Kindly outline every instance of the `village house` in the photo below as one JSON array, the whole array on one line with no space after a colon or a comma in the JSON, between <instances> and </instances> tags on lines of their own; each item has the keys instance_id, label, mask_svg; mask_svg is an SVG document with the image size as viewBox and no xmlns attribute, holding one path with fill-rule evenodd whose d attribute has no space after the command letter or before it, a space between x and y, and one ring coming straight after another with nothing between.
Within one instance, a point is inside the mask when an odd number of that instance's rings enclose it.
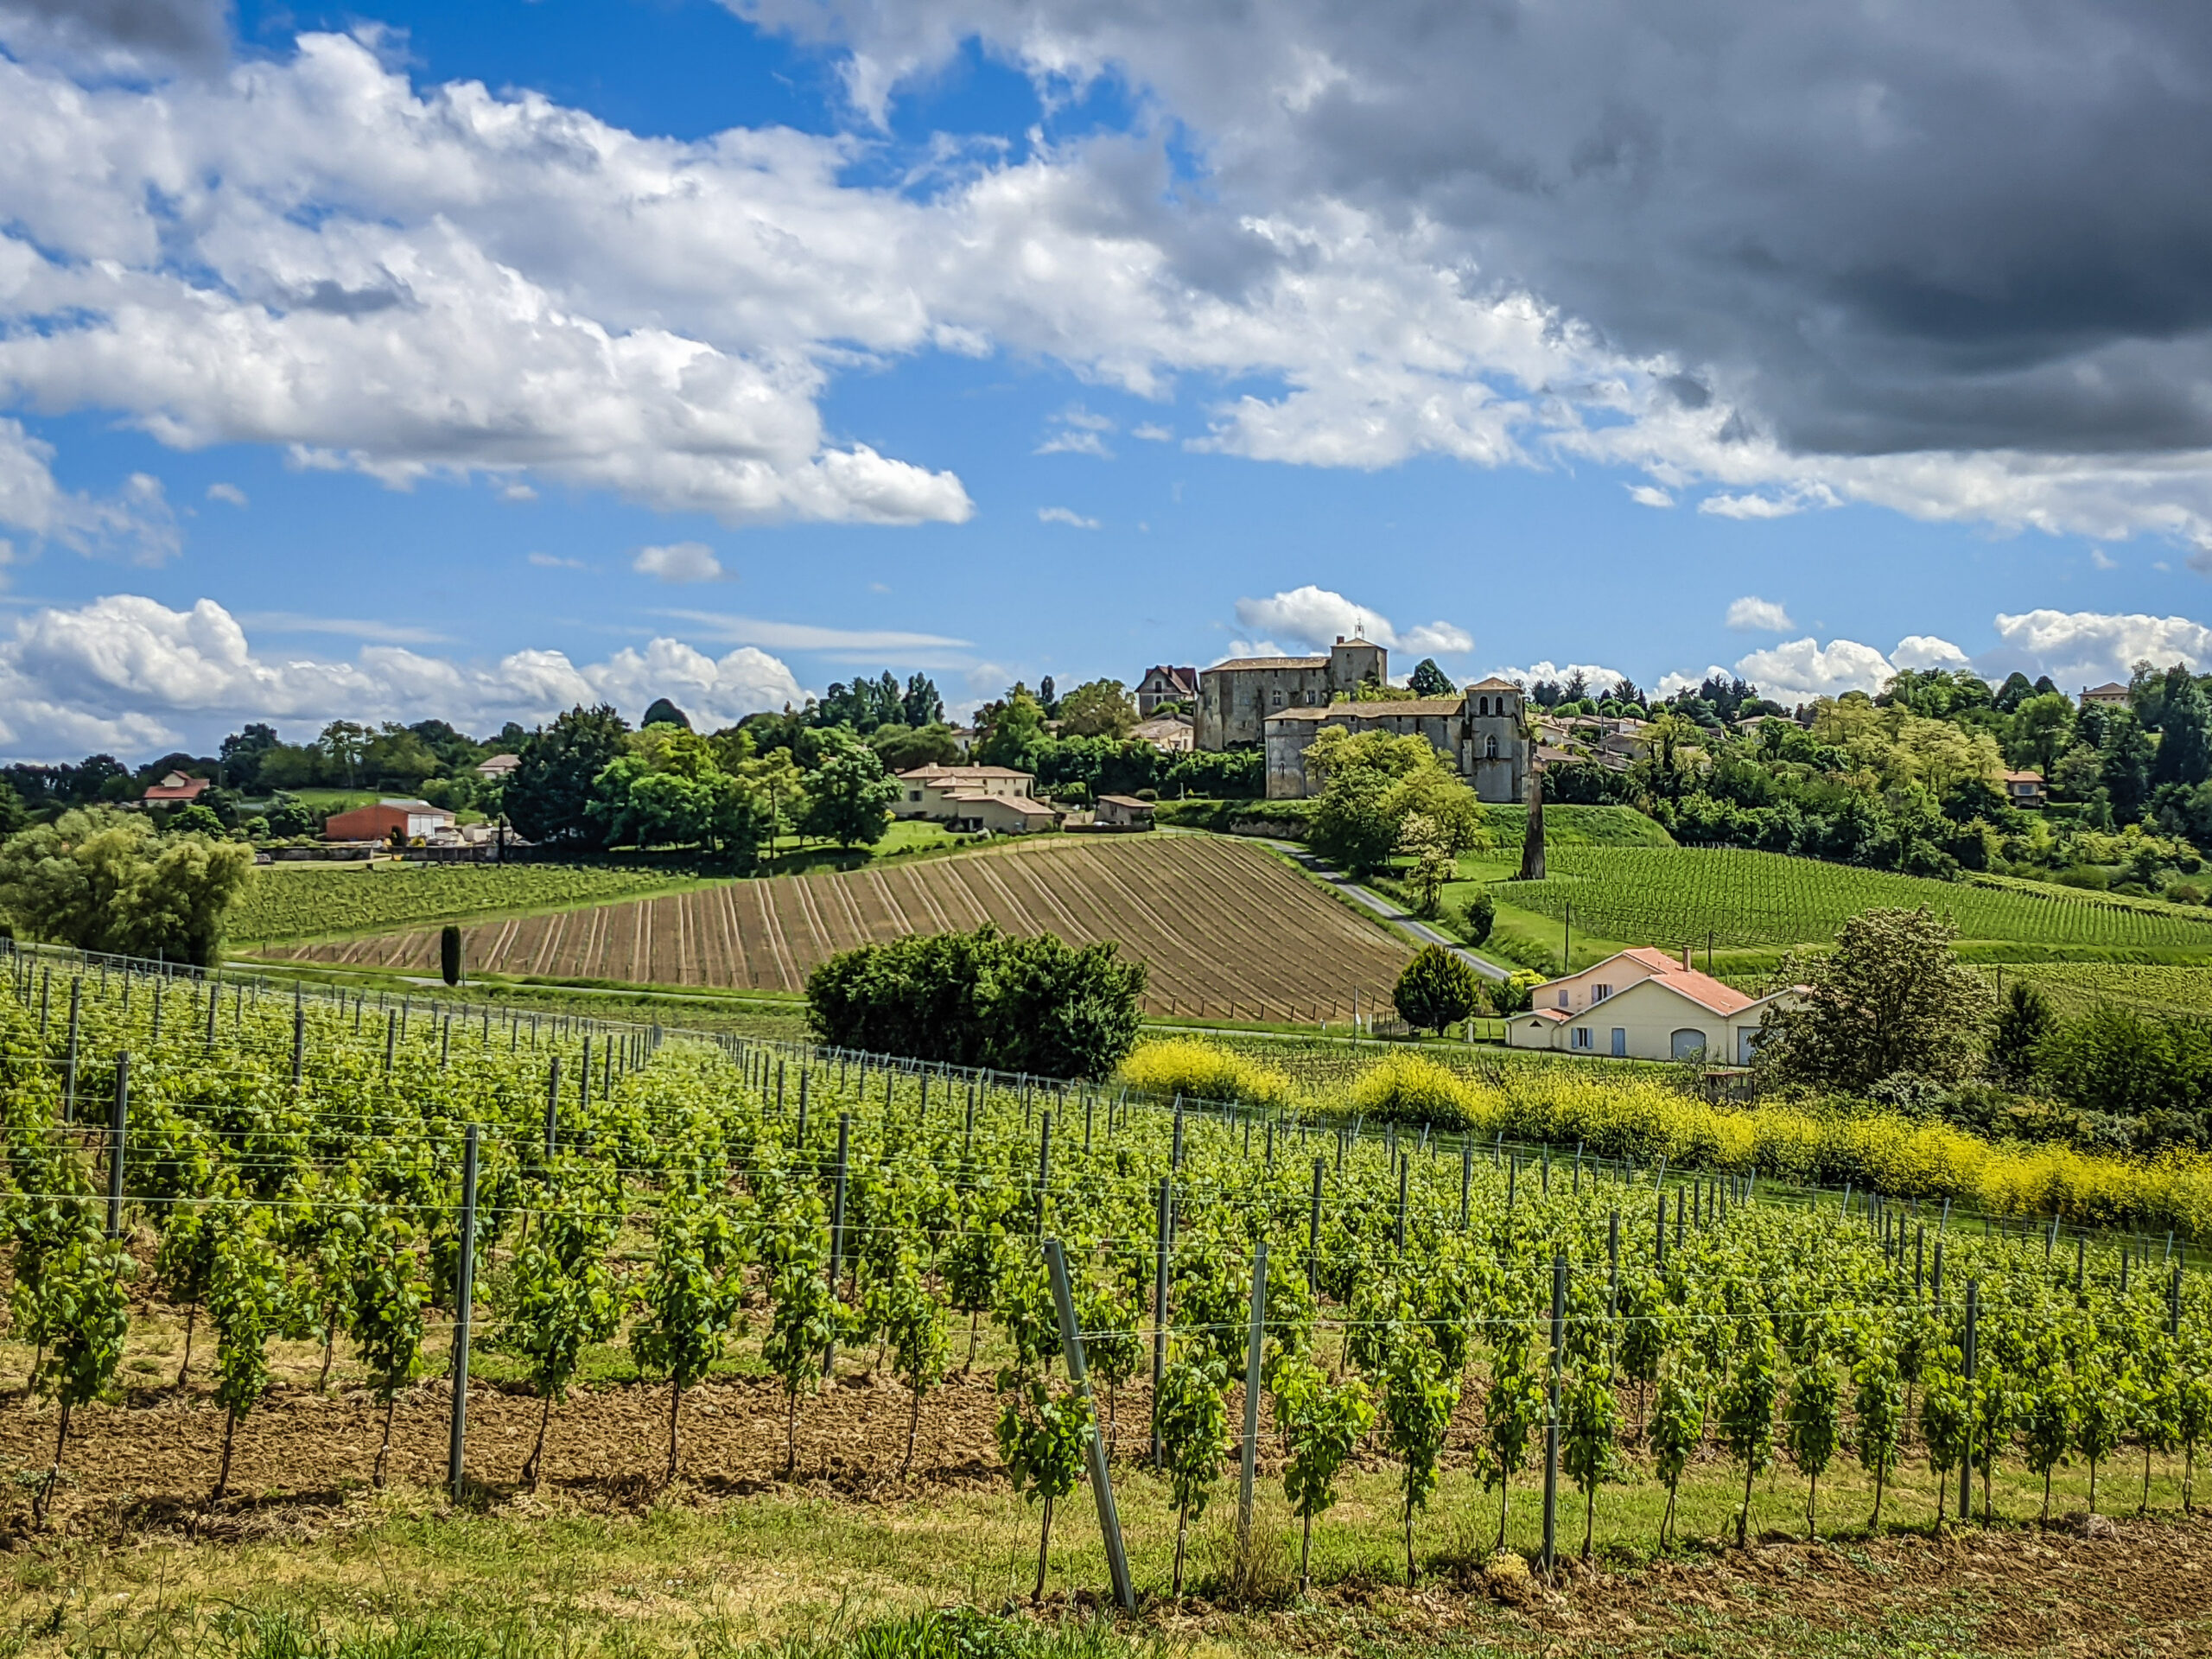
<instances>
[{"instance_id":1,"label":"village house","mask_svg":"<svg viewBox=\"0 0 2212 1659\"><path fill-rule=\"evenodd\" d=\"M1586 969L1545 983L1533 992L1531 1008L1506 1020L1508 1046L1645 1060L1685 1060L1703 1057L1707 1064L1748 1065L1756 1050L1761 1018L1769 1007L1789 1004L1801 993L1792 988L1755 999L1692 967L1688 947L1678 959L1656 949L1625 950Z\"/></svg>"},{"instance_id":2,"label":"village house","mask_svg":"<svg viewBox=\"0 0 2212 1659\"><path fill-rule=\"evenodd\" d=\"M486 780L504 783L519 766L519 758L512 753L499 753L488 757L478 764L474 769L479 777Z\"/></svg>"},{"instance_id":3,"label":"village house","mask_svg":"<svg viewBox=\"0 0 2212 1659\"><path fill-rule=\"evenodd\" d=\"M1055 809L1033 798L1033 775L1014 769L983 766L945 766L932 764L897 774L903 797L891 809L897 818L927 818L961 830L1016 834L1058 828L1061 816Z\"/></svg>"},{"instance_id":4,"label":"village house","mask_svg":"<svg viewBox=\"0 0 2212 1659\"><path fill-rule=\"evenodd\" d=\"M210 785L210 779L171 771L143 791L143 803L149 807L178 806L197 802L201 795Z\"/></svg>"},{"instance_id":5,"label":"village house","mask_svg":"<svg viewBox=\"0 0 2212 1659\"><path fill-rule=\"evenodd\" d=\"M1155 804L1133 797L1109 794L1098 797L1094 809L1094 822L1102 826L1128 829L1151 829L1154 825Z\"/></svg>"},{"instance_id":6,"label":"village house","mask_svg":"<svg viewBox=\"0 0 2212 1659\"><path fill-rule=\"evenodd\" d=\"M2045 782L2042 772L2032 770L1999 772L1999 779L2008 803L2018 809L2036 810L2046 805Z\"/></svg>"},{"instance_id":7,"label":"village house","mask_svg":"<svg viewBox=\"0 0 2212 1659\"><path fill-rule=\"evenodd\" d=\"M1147 669L1134 691L1134 700L1140 715L1148 719L1163 703L1176 702L1187 706L1196 702L1199 694L1198 674L1195 667L1156 665Z\"/></svg>"},{"instance_id":8,"label":"village house","mask_svg":"<svg viewBox=\"0 0 2212 1659\"><path fill-rule=\"evenodd\" d=\"M2125 708L2131 702L2129 687L2119 682L2108 682L2093 688L2085 688L2079 694L2079 705L2083 710L2092 706Z\"/></svg>"},{"instance_id":9,"label":"village house","mask_svg":"<svg viewBox=\"0 0 2212 1659\"><path fill-rule=\"evenodd\" d=\"M1142 721L1130 730L1129 737L1147 743L1163 753L1175 754L1190 753L1195 747L1195 729L1190 720L1178 715L1163 715Z\"/></svg>"}]
</instances>

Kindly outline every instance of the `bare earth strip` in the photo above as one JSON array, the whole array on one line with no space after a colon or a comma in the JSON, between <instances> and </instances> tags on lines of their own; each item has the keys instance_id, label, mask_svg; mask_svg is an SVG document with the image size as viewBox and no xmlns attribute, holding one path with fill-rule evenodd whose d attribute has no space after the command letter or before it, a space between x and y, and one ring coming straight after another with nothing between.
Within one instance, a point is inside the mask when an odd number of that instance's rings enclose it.
<instances>
[{"instance_id":1,"label":"bare earth strip","mask_svg":"<svg viewBox=\"0 0 2212 1659\"><path fill-rule=\"evenodd\" d=\"M490 971L797 992L810 969L839 949L922 930L972 927L987 919L1023 936L1050 929L1075 944L1112 941L1151 967L1150 1009L1209 1016L1258 1012L1338 1019L1350 1013L1355 987L1370 1007L1395 979L1410 948L1351 912L1257 848L1213 838L1166 836L1058 839L902 867L768 880L552 914L505 919L464 929L464 957ZM296 958L428 970L437 960L435 929L294 948Z\"/></svg>"}]
</instances>

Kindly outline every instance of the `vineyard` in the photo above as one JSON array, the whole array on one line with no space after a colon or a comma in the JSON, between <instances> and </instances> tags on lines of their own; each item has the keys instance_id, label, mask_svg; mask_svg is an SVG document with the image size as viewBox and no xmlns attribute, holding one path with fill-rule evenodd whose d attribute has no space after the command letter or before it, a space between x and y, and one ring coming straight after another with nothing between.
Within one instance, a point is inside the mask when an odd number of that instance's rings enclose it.
<instances>
[{"instance_id":1,"label":"vineyard","mask_svg":"<svg viewBox=\"0 0 2212 1659\"><path fill-rule=\"evenodd\" d=\"M1955 918L1962 944L2037 945L2061 953L2077 949L2161 950L2212 952L2212 911L2133 903L2077 890L2022 883L1999 887L1941 881L1745 849L1567 845L1549 855L1548 880L1497 888L1501 902L1562 922L1571 905L1576 932L1606 940L1664 946L1713 942L1719 949L1763 948L1828 941L1847 919L1871 907L1925 907Z\"/></svg>"},{"instance_id":2,"label":"vineyard","mask_svg":"<svg viewBox=\"0 0 2212 1659\"><path fill-rule=\"evenodd\" d=\"M2119 1003L2140 1012L2170 1017L2212 1017L2212 968L2129 963L2041 963L2006 966L2001 969L2004 979L2023 978L2042 988L2056 1010L2071 1016L2101 1004Z\"/></svg>"},{"instance_id":3,"label":"vineyard","mask_svg":"<svg viewBox=\"0 0 2212 1659\"><path fill-rule=\"evenodd\" d=\"M1071 943L1114 942L1151 969L1146 1010L1156 1014L1306 1021L1337 1020L1383 1005L1411 949L1255 846L1213 837L1179 835L1137 837L1050 837L925 863L719 885L647 899L471 925L464 934L464 959L472 972L798 992L812 968L840 949L913 933L972 929L988 921L1017 935L1052 931ZM308 960L433 972L438 961L436 934L428 931L300 947L288 954Z\"/></svg>"},{"instance_id":4,"label":"vineyard","mask_svg":"<svg viewBox=\"0 0 2212 1659\"><path fill-rule=\"evenodd\" d=\"M1674 1534L1715 1546L1771 1533L1838 1535L2185 1504L2212 1417L2212 1301L2180 1236L1977 1221L1905 1192L1787 1190L1737 1160L1649 1160L1649 1101L1569 1147L1138 1097L1126 1090L524 1016L463 1004L327 997L91 968L18 955L0 977L0 1073L13 1255L10 1349L43 1406L0 1427L37 1526L60 1523L117 1494L210 1516L270 1493L359 1483L467 1484L492 1503L554 1485L610 1493L692 1481L739 1494L804 1478L851 1491L1011 1487L1035 1504L1037 1582L1101 1562L1085 1474L1125 1494L1129 1594L1159 1602L1185 1592L1191 1521L1211 1511L1306 1569L1353 1549L1365 1571L1417 1580L1508 1545L1544 1568L1597 1547L1648 1554ZM187 1347L177 1388L141 1376L181 1314ZM1352 1540L1331 1506L1355 1489L1369 1520ZM187 1392L195 1328L210 1394Z\"/></svg>"},{"instance_id":5,"label":"vineyard","mask_svg":"<svg viewBox=\"0 0 2212 1659\"><path fill-rule=\"evenodd\" d=\"M361 933L508 912L551 910L597 903L687 884L665 871L555 865L498 864L391 864L344 869L311 864L266 867L257 871L226 920L229 937L246 946Z\"/></svg>"}]
</instances>

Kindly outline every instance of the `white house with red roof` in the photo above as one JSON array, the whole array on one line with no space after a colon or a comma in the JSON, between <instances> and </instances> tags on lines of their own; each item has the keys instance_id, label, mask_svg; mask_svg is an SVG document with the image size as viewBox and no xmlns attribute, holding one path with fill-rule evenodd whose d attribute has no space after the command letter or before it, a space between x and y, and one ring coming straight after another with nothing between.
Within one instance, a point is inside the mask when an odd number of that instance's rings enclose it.
<instances>
[{"instance_id":1,"label":"white house with red roof","mask_svg":"<svg viewBox=\"0 0 2212 1659\"><path fill-rule=\"evenodd\" d=\"M143 791L143 801L149 806L174 806L196 803L210 785L211 779L172 771Z\"/></svg>"},{"instance_id":2,"label":"white house with red roof","mask_svg":"<svg viewBox=\"0 0 2212 1659\"><path fill-rule=\"evenodd\" d=\"M1790 988L1756 999L1692 967L1688 948L1678 959L1656 949L1627 950L1580 972L1547 982L1534 992L1530 1009L1506 1021L1509 1046L1646 1060L1688 1059L1701 1054L1713 1065L1749 1065L1756 1046L1761 1019L1768 1007L1793 1001L1800 992Z\"/></svg>"}]
</instances>

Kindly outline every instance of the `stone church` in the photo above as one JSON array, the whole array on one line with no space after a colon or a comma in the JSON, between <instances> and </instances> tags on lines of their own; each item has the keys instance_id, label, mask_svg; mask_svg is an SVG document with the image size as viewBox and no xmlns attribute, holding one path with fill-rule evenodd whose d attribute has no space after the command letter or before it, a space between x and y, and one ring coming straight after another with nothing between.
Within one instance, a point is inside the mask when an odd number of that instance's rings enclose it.
<instances>
[{"instance_id":1,"label":"stone church","mask_svg":"<svg viewBox=\"0 0 2212 1659\"><path fill-rule=\"evenodd\" d=\"M1351 702L1363 683L1383 683L1388 672L1386 649L1363 639L1340 638L1326 656L1231 659L1202 672L1195 747L1214 752L1251 743L1265 746L1267 795L1271 798L1298 798L1318 793L1320 783L1306 770L1305 753L1324 726L1421 736L1448 760L1486 804L1524 802L1533 747L1525 730L1525 693L1508 681L1490 677L1451 697Z\"/></svg>"}]
</instances>

